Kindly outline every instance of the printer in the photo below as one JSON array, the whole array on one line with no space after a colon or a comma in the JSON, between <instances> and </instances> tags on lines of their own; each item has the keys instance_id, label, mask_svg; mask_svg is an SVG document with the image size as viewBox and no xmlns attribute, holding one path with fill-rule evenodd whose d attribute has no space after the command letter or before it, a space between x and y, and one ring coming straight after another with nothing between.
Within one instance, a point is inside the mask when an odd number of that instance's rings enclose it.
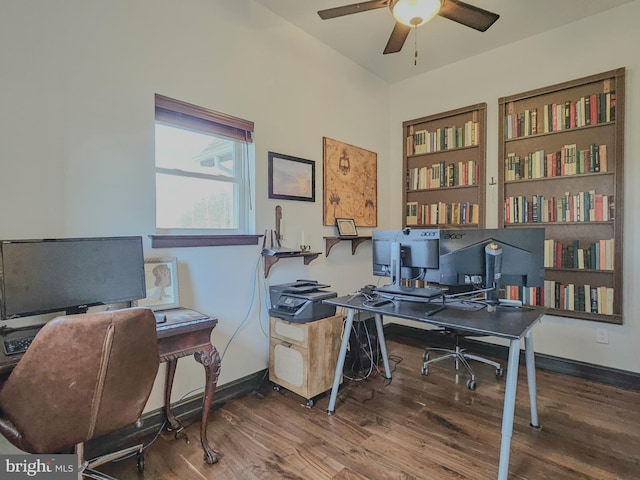
<instances>
[{"instance_id":1,"label":"printer","mask_svg":"<svg viewBox=\"0 0 640 480\"><path fill-rule=\"evenodd\" d=\"M308 322L335 315L336 307L332 305L324 304L323 300L338 297L335 292L324 290L324 288L330 287L330 285L320 284L316 281L310 280L297 280L296 282L270 286L270 294L271 308L268 310L270 315L276 317L292 322L303 323Z\"/></svg>"}]
</instances>

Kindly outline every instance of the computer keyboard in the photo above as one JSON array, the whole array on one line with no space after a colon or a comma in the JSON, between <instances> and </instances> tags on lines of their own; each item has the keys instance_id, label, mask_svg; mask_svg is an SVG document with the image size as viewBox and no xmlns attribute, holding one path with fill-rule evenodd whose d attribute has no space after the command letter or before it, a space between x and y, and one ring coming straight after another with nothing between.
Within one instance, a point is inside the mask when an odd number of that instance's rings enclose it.
<instances>
[{"instance_id":1,"label":"computer keyboard","mask_svg":"<svg viewBox=\"0 0 640 480\"><path fill-rule=\"evenodd\" d=\"M11 355L24 353L28 348L32 342L36 335L31 335L29 336L15 338L4 340L4 350L6 355Z\"/></svg>"},{"instance_id":2,"label":"computer keyboard","mask_svg":"<svg viewBox=\"0 0 640 480\"><path fill-rule=\"evenodd\" d=\"M441 297L446 291L446 289L439 287L423 287L423 288L403 286L389 285L377 288L377 292L390 295L399 295L429 298Z\"/></svg>"}]
</instances>

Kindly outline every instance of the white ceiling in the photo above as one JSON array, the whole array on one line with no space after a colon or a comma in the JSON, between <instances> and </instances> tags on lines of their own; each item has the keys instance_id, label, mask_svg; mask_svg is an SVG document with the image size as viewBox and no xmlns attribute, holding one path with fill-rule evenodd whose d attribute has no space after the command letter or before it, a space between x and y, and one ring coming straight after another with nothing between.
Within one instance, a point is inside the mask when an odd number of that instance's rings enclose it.
<instances>
[{"instance_id":1,"label":"white ceiling","mask_svg":"<svg viewBox=\"0 0 640 480\"><path fill-rule=\"evenodd\" d=\"M501 15L494 25L485 32L480 32L438 16L425 25L417 29L417 65L414 65L414 50L415 32L411 32L401 52L387 55L382 54L394 24L394 19L387 7L322 21L316 11L359 2L352 0L255 0L260 4L388 82L393 83L546 31L630 2L635 0L469 0L465 2Z\"/></svg>"}]
</instances>

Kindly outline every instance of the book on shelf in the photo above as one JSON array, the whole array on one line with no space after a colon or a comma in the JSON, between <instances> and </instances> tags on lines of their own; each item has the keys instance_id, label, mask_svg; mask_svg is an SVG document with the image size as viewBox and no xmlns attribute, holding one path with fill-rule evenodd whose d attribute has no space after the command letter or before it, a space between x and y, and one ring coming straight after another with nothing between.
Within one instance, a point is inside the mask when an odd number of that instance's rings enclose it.
<instances>
[{"instance_id":1,"label":"book on shelf","mask_svg":"<svg viewBox=\"0 0 640 480\"><path fill-rule=\"evenodd\" d=\"M566 144L559 151L547 152L540 150L529 152L522 157L513 152L508 153L504 161L504 181L510 181L525 180L574 175L586 173L608 172L607 145L590 144L587 148L579 149L576 144Z\"/></svg>"},{"instance_id":2,"label":"book on shelf","mask_svg":"<svg viewBox=\"0 0 640 480\"><path fill-rule=\"evenodd\" d=\"M542 132L547 133L615 121L616 94L614 90L606 91L605 87L603 92L583 96L578 99L569 99L561 102L545 104L542 108ZM537 134L537 109L526 109L521 112L514 112L513 102L509 102L504 121L504 130L506 139L513 139Z\"/></svg>"},{"instance_id":3,"label":"book on shelf","mask_svg":"<svg viewBox=\"0 0 640 480\"><path fill-rule=\"evenodd\" d=\"M418 202L407 202L406 207L407 214L406 217L406 225L456 225L479 224L480 216L480 209L478 204L457 202L448 204L444 202L438 202L430 204L418 204Z\"/></svg>"},{"instance_id":4,"label":"book on shelf","mask_svg":"<svg viewBox=\"0 0 640 480\"><path fill-rule=\"evenodd\" d=\"M406 225L416 225L418 222L418 202L412 201L406 203Z\"/></svg>"},{"instance_id":5,"label":"book on shelf","mask_svg":"<svg viewBox=\"0 0 640 480\"><path fill-rule=\"evenodd\" d=\"M407 155L417 155L442 151L471 146L475 146L479 144L480 134L478 121L468 120L461 126L451 126L438 128L433 131L424 129L416 130L414 126L409 126L407 132Z\"/></svg>"},{"instance_id":6,"label":"book on shelf","mask_svg":"<svg viewBox=\"0 0 640 480\"><path fill-rule=\"evenodd\" d=\"M533 195L529 198L525 196L507 196L504 200L504 213L505 223L532 223L549 222L578 223L602 221L609 221L613 220L612 196L598 193L594 190L589 191L582 191L574 194L567 192L561 197L546 197L542 195ZM537 212L535 216L533 211Z\"/></svg>"},{"instance_id":7,"label":"book on shelf","mask_svg":"<svg viewBox=\"0 0 640 480\"><path fill-rule=\"evenodd\" d=\"M544 305L549 308L553 308L561 310L583 312L607 315L614 315L613 306L614 288L603 286L594 286L589 284L577 285L572 283L564 284L551 280L545 280L544 287L537 287L542 289L544 297ZM522 293L518 294L522 297Z\"/></svg>"},{"instance_id":8,"label":"book on shelf","mask_svg":"<svg viewBox=\"0 0 640 480\"><path fill-rule=\"evenodd\" d=\"M567 268L597 270L613 270L614 260L614 239L601 239L588 243L580 244L578 240L566 241L565 242L553 239L546 239L544 243L544 264L545 268Z\"/></svg>"}]
</instances>

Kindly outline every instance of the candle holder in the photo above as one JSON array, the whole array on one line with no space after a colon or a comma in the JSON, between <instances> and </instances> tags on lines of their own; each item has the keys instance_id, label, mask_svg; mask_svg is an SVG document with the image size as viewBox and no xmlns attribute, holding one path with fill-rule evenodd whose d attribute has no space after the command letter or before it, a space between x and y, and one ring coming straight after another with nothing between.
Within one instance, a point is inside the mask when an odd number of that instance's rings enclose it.
<instances>
[{"instance_id":1,"label":"candle holder","mask_svg":"<svg viewBox=\"0 0 640 480\"><path fill-rule=\"evenodd\" d=\"M311 250L311 246L309 245L300 245L299 247L302 252L307 252Z\"/></svg>"}]
</instances>

